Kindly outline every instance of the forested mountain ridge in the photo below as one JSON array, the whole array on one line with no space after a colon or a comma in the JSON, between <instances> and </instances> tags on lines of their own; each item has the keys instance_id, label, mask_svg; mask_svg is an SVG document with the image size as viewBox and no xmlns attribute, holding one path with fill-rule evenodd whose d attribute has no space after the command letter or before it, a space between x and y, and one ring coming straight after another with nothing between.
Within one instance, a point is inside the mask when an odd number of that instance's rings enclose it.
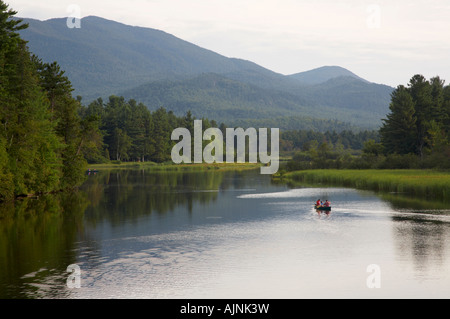
<instances>
[{"instance_id":1,"label":"forested mountain ridge","mask_svg":"<svg viewBox=\"0 0 450 319\"><path fill-rule=\"evenodd\" d=\"M341 77L352 77L364 81L369 82L364 79L358 76L352 72L344 68L337 66L324 66L311 70L290 75L288 76L306 84L318 84L326 82L331 79Z\"/></svg>"},{"instance_id":2,"label":"forested mountain ridge","mask_svg":"<svg viewBox=\"0 0 450 319\"><path fill-rule=\"evenodd\" d=\"M272 73L253 63L238 59L227 58L209 50L202 48L159 30L148 28L135 27L93 16L81 19L81 28L68 28L66 24L67 19L60 18L43 21L23 18L24 22L29 24L29 28L21 31L21 37L27 41L31 51L36 53L45 61L58 61L64 68L71 79L75 89L75 94L81 95L86 99L105 98L112 94L117 94L118 89L127 89L150 81L166 79L177 79L206 72L227 73L250 69Z\"/></svg>"},{"instance_id":3,"label":"forested mountain ridge","mask_svg":"<svg viewBox=\"0 0 450 319\"><path fill-rule=\"evenodd\" d=\"M64 18L43 21L24 19L29 25L28 29L20 31L21 37L28 41L29 48L45 61L57 61L66 72L74 88L74 96L81 95L87 104L99 97L106 99L111 95L119 95L142 102L154 111L162 106L182 116L190 109L195 117L225 118L230 125L234 121L242 122L246 120L296 117L349 122L348 126L352 125L370 129L378 127L388 110L390 95L394 88L368 82L342 67L330 66L287 76L274 72L249 61L226 57L183 40L159 30L131 26L97 17L92 16L81 19L81 28L69 29ZM211 89L211 82L220 84ZM221 77L220 82L215 81L217 76Z\"/></svg>"},{"instance_id":4,"label":"forested mountain ridge","mask_svg":"<svg viewBox=\"0 0 450 319\"><path fill-rule=\"evenodd\" d=\"M274 89L262 88L255 85L240 82L215 73L204 73L192 78L176 81L154 81L120 93L127 99L135 99L147 105L152 111L164 106L180 116L190 109L196 117L218 118L230 125L249 125L257 120L261 122L270 123L282 129L313 129L305 126L305 119L317 119L315 129L323 132L322 125L328 126L330 120L341 122L340 127L327 127L339 130L355 127L374 128L385 113L375 107L373 100L383 100L389 106L389 99L383 95L391 90L381 91L373 90L372 84L349 78L339 78L330 80L321 85L311 86L308 92L285 92ZM347 92L341 88L346 85L355 87L353 92ZM297 118L298 127L294 127L290 121L285 121L290 118ZM339 108L331 106L330 102L334 102ZM372 95L372 99L365 98Z\"/></svg>"}]
</instances>

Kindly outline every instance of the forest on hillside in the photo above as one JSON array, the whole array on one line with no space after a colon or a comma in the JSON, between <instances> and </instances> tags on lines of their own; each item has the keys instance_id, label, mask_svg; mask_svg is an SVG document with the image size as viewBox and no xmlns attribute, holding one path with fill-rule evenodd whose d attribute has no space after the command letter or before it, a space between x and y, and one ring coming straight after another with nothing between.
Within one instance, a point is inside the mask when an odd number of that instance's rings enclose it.
<instances>
[{"instance_id":1,"label":"forest on hillside","mask_svg":"<svg viewBox=\"0 0 450 319\"><path fill-rule=\"evenodd\" d=\"M193 137L194 131L194 122L195 118L189 110L184 116L176 116L172 110L168 111L163 106L152 112L147 106L132 99L127 101L123 96L110 96L107 102L100 98L86 106L80 105L79 114L82 119L90 123L95 123L94 127L97 134L84 149L83 154L88 163L106 163L110 161L123 162L150 162L162 163L171 160L171 149L177 143L171 140L171 132L178 127L187 128ZM280 150L284 153L288 154L296 150L315 147L324 142L346 150L362 150L365 141L370 139L379 140L379 134L375 131L362 131L356 133L350 130L321 132L312 130L287 130L281 132L280 143ZM225 137L227 127L224 123L220 123L202 117L202 126L203 131L211 127L219 128Z\"/></svg>"},{"instance_id":2,"label":"forest on hillside","mask_svg":"<svg viewBox=\"0 0 450 319\"><path fill-rule=\"evenodd\" d=\"M364 168L381 169L392 168L396 169L419 168L433 168L450 169L450 85L445 86L445 81L436 76L428 80L422 75L417 74L413 76L407 86L399 85L391 95L390 111L378 132L379 140L370 138L364 142L361 156L352 156L347 152L343 152L332 148L326 140L312 148L308 147L297 152L287 166L287 170L294 170L324 168Z\"/></svg>"},{"instance_id":3,"label":"forest on hillside","mask_svg":"<svg viewBox=\"0 0 450 319\"><path fill-rule=\"evenodd\" d=\"M320 130L324 128L343 130L351 126L366 129L374 129L380 126L380 118L386 114L391 88L384 86L368 83L351 77L340 77L315 85L299 85L294 90L288 86L284 89L259 86L237 80L227 76L211 73L204 73L195 77L174 81L154 81L120 93L125 98L139 100L154 111L162 105L171 110L177 115L184 115L187 110L191 110L194 116L220 119L229 126L276 127L285 130L302 128Z\"/></svg>"},{"instance_id":4,"label":"forest on hillside","mask_svg":"<svg viewBox=\"0 0 450 319\"><path fill-rule=\"evenodd\" d=\"M162 163L171 160L171 149L177 143L171 140L171 133L178 127L187 128L193 136L194 123L195 119L189 111L183 116L178 116L162 107L152 112L143 103L138 103L133 99L127 101L121 96L110 96L106 103L100 98L91 103L87 107L80 105L79 113L81 118L95 123L96 130L98 134L83 154L88 163L107 163L111 161L120 162L149 162ZM215 120L202 119L203 128L219 127ZM221 123L220 128L225 131L225 126Z\"/></svg>"}]
</instances>

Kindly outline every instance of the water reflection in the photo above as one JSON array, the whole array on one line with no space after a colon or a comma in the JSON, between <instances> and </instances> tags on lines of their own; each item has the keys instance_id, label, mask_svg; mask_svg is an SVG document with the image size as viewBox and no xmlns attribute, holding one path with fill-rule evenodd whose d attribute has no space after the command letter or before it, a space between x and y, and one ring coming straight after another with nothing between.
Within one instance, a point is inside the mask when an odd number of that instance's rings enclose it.
<instances>
[{"instance_id":1,"label":"water reflection","mask_svg":"<svg viewBox=\"0 0 450 319\"><path fill-rule=\"evenodd\" d=\"M450 225L450 209L447 203L436 201L428 201L401 194L381 194L380 197L389 203L391 207L396 213L392 216L394 231L393 233L397 256L398 260L410 260L417 276L427 277L425 276L436 271L442 271L441 267L444 263L445 258L448 258Z\"/></svg>"},{"instance_id":2,"label":"water reflection","mask_svg":"<svg viewBox=\"0 0 450 319\"><path fill-rule=\"evenodd\" d=\"M83 228L83 215L89 203L84 192L73 192L42 196L38 200L26 199L12 203L0 205L0 298L27 298L41 287L49 287L49 295L53 285L48 280L50 274L56 269L60 269L76 261L76 256L72 252L76 242L77 236ZM61 278L56 282L60 285L64 283ZM55 294L60 295L59 289ZM33 297L44 297L37 295Z\"/></svg>"},{"instance_id":3,"label":"water reflection","mask_svg":"<svg viewBox=\"0 0 450 319\"><path fill-rule=\"evenodd\" d=\"M111 170L90 175L80 191L41 197L37 200L24 199L15 203L0 205L0 298L311 297L315 291L317 296L346 296L339 293L371 296L365 286L365 266L378 260L392 286L382 292L390 291L400 298L412 285L433 281L431 289L442 293L449 284L450 210L440 202L417 201L399 194L383 194L344 188L290 187L276 183L258 171L206 171L153 172L148 170ZM76 291L66 288L67 266L76 263L83 271L83 289ZM313 206L317 198L327 198L333 203L332 212L316 212ZM356 276L362 263L364 267L362 274ZM420 283L413 281L420 276ZM325 281L325 275L332 279Z\"/></svg>"},{"instance_id":4,"label":"water reflection","mask_svg":"<svg viewBox=\"0 0 450 319\"><path fill-rule=\"evenodd\" d=\"M396 252L398 260L406 260L410 261L416 275L427 278L429 273L433 278L436 273L444 271L448 277L448 268L445 268L446 260L448 256L450 242L449 238L450 228L450 216L444 215L439 210L436 215L429 211L425 212L403 211L403 213L393 216L394 226L394 237Z\"/></svg>"},{"instance_id":5,"label":"water reflection","mask_svg":"<svg viewBox=\"0 0 450 319\"><path fill-rule=\"evenodd\" d=\"M156 173L143 170L118 170L102 172L93 177L83 188L94 208L103 205L108 205L108 214L101 216L95 216L95 219L104 218L121 221L120 215L126 214L128 218L137 217L141 214L148 214L152 212L163 214L168 212L180 205L187 205L191 211L193 201L205 203L216 199L218 190L223 178L223 174L215 171L193 172L170 172Z\"/></svg>"},{"instance_id":6,"label":"water reflection","mask_svg":"<svg viewBox=\"0 0 450 319\"><path fill-rule=\"evenodd\" d=\"M186 208L188 213L192 215L194 202L205 205L216 200L219 192L234 187L241 187L249 183L243 178L237 178L241 173L237 171L225 174L216 170L204 171L189 171L153 172L146 170L111 170L89 175L87 181L79 191L42 196L37 199L26 198L17 202L0 204L0 298L48 298L69 296L70 292L65 287L67 276L66 269L68 265L82 261L89 267L98 267L104 260L102 253L103 246L93 232L97 227L102 228L105 222L114 227L120 227L125 224L136 223L144 216L153 214L162 215L175 211L179 207ZM78 248L79 242L83 242L83 246Z\"/></svg>"}]
</instances>

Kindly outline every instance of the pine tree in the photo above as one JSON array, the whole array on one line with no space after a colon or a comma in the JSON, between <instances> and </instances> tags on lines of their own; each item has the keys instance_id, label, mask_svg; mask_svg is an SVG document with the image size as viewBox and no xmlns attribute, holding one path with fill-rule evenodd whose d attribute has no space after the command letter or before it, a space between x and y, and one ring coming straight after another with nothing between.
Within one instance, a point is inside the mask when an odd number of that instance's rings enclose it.
<instances>
[{"instance_id":1,"label":"pine tree","mask_svg":"<svg viewBox=\"0 0 450 319\"><path fill-rule=\"evenodd\" d=\"M387 119L383 120L383 125L380 130L381 139L387 153L407 154L416 152L416 138L417 134L416 127L416 123L414 103L409 91L404 86L400 85L392 94L392 100L390 106L391 113L387 116Z\"/></svg>"},{"instance_id":2,"label":"pine tree","mask_svg":"<svg viewBox=\"0 0 450 319\"><path fill-rule=\"evenodd\" d=\"M447 137L447 141L450 142L450 84L443 89L443 94L444 98L443 103L443 107L442 105L443 111L442 120L444 131Z\"/></svg>"},{"instance_id":3,"label":"pine tree","mask_svg":"<svg viewBox=\"0 0 450 319\"><path fill-rule=\"evenodd\" d=\"M83 128L78 114L80 103L71 97L72 89L71 84L56 62L49 64L43 63L40 59L29 52L25 41L21 39L17 32L27 27L21 20L12 19L16 12L9 9L4 2L0 0L0 121L1 125L0 136L0 166L2 170L0 177L0 200L6 200L22 194L49 192L79 185L83 180L85 159L81 153L83 137Z\"/></svg>"},{"instance_id":4,"label":"pine tree","mask_svg":"<svg viewBox=\"0 0 450 319\"><path fill-rule=\"evenodd\" d=\"M150 113L148 109L141 103L139 104L133 103L132 108L132 115L130 121L127 126L129 130L129 134L132 140L132 144L130 152L130 157L134 160L136 160L144 162L146 157L150 154L147 153L147 145L146 140L148 139L147 128L149 121Z\"/></svg>"},{"instance_id":5,"label":"pine tree","mask_svg":"<svg viewBox=\"0 0 450 319\"><path fill-rule=\"evenodd\" d=\"M111 158L112 159L118 160L119 154L118 146L117 129L124 129L123 119L121 119L121 113L125 103L124 98L115 96L110 96L108 103L105 104L104 112L104 116L102 119L102 123L101 128L105 133L104 143L107 145Z\"/></svg>"},{"instance_id":6,"label":"pine tree","mask_svg":"<svg viewBox=\"0 0 450 319\"><path fill-rule=\"evenodd\" d=\"M14 185L13 176L9 169L9 157L6 150L6 142L4 138L0 135L0 201L13 198L14 196Z\"/></svg>"},{"instance_id":7,"label":"pine tree","mask_svg":"<svg viewBox=\"0 0 450 319\"><path fill-rule=\"evenodd\" d=\"M54 130L55 126L51 123L48 108L48 102L39 85L39 80L34 63L24 41L12 32L6 33L4 29L0 32L10 45L2 45L1 53L4 63L2 70L1 97L1 111L0 115L2 126L3 149L6 153L8 165L7 173L13 175L13 195L53 191L59 187L61 162L58 153L62 145ZM11 191L4 197L10 199Z\"/></svg>"},{"instance_id":8,"label":"pine tree","mask_svg":"<svg viewBox=\"0 0 450 319\"><path fill-rule=\"evenodd\" d=\"M421 75L416 75L411 78L409 85L409 91L414 102L417 132L416 147L417 151L420 156L423 156L426 148L427 133L430 127L430 122L433 118L434 112L435 114L435 109L433 105L432 88L429 82Z\"/></svg>"},{"instance_id":9,"label":"pine tree","mask_svg":"<svg viewBox=\"0 0 450 319\"><path fill-rule=\"evenodd\" d=\"M171 135L168 116L166 110L161 107L152 114L153 116L154 129L153 133L154 143L154 153L152 157L154 161L160 163L166 161L170 159L170 140Z\"/></svg>"},{"instance_id":10,"label":"pine tree","mask_svg":"<svg viewBox=\"0 0 450 319\"><path fill-rule=\"evenodd\" d=\"M69 188L79 185L84 179L84 171L87 164L82 152L82 149L87 140L86 136L92 132L83 131L82 121L79 115L80 102L72 97L73 89L70 82L61 69L57 62L49 63L44 63L35 57L34 61L39 74L40 85L46 94L50 104L49 109L52 121L56 124L55 133L62 139L64 146L61 152L61 157L63 162L62 173L63 171L62 188ZM90 130L93 128L85 123L85 128Z\"/></svg>"},{"instance_id":11,"label":"pine tree","mask_svg":"<svg viewBox=\"0 0 450 319\"><path fill-rule=\"evenodd\" d=\"M380 130L383 145L387 153L394 153L405 154L413 152L423 158L434 153L445 153L449 146L450 102L450 89L444 86L444 81L437 77L431 78L429 82L421 75L416 75L411 78L407 88L400 86L393 92L392 96L391 111Z\"/></svg>"}]
</instances>

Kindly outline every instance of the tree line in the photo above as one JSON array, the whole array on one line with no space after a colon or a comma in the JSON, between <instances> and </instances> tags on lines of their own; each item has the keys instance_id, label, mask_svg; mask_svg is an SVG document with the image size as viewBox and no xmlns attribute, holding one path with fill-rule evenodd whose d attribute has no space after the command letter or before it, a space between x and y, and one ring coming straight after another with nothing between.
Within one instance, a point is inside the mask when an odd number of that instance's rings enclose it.
<instances>
[{"instance_id":1,"label":"tree line","mask_svg":"<svg viewBox=\"0 0 450 319\"><path fill-rule=\"evenodd\" d=\"M21 20L12 19L16 12L9 8L4 2L0 0L0 151L0 200L7 200L19 195L50 192L73 187L83 182L83 168L86 162L82 153L91 133L92 127L88 120L81 119L78 114L79 102L72 97L72 86L57 63L45 63L36 56L29 52L25 41L19 37L18 31L25 29L28 25Z\"/></svg>"},{"instance_id":2,"label":"tree line","mask_svg":"<svg viewBox=\"0 0 450 319\"><path fill-rule=\"evenodd\" d=\"M366 141L371 140L379 142L380 139L379 132L375 130L367 130L356 132L349 130L344 130L337 132L334 130L330 130L323 132L315 130L290 130L282 132L280 144L280 149L286 152L299 151L308 151L312 149L317 149L324 143L330 148L345 150L362 150Z\"/></svg>"},{"instance_id":3,"label":"tree line","mask_svg":"<svg viewBox=\"0 0 450 319\"><path fill-rule=\"evenodd\" d=\"M449 151L450 131L450 85L444 86L444 81L437 77L427 80L421 75L415 75L411 79L407 87L400 84L392 94L392 100L390 106L390 113L384 121L384 123L380 130L382 144L386 153L409 154L415 154L422 157L436 153L444 153Z\"/></svg>"},{"instance_id":4,"label":"tree line","mask_svg":"<svg viewBox=\"0 0 450 319\"><path fill-rule=\"evenodd\" d=\"M309 144L304 144L302 150L296 153L293 158L287 165L288 170L324 168L373 168L377 169L392 168L404 169L411 168L433 168L450 169L450 85L445 86L444 81L437 76L427 80L423 75L414 75L407 86L400 85L391 93L390 111L377 133L377 138L366 136L359 154L352 155L348 152L342 152L342 149L330 148L329 138L311 148Z\"/></svg>"},{"instance_id":5,"label":"tree line","mask_svg":"<svg viewBox=\"0 0 450 319\"><path fill-rule=\"evenodd\" d=\"M168 111L163 106L152 112L142 103L138 103L133 99L126 101L124 97L112 95L107 102L100 98L92 102L86 107L82 106L80 110L80 117L90 122L95 122L97 127L95 139L91 139L90 147L85 149L84 156L89 163L103 163L111 161L120 162L125 161L162 163L171 160L171 150L175 143L171 138L172 131L179 127L187 128L193 134L194 118L189 110L184 116L176 116L173 111ZM220 127L225 130L224 124L218 125L216 121L203 118L202 121L204 130L211 127Z\"/></svg>"},{"instance_id":6,"label":"tree line","mask_svg":"<svg viewBox=\"0 0 450 319\"><path fill-rule=\"evenodd\" d=\"M151 162L162 163L171 160L170 154L175 142L171 141L171 134L173 130L179 127L187 128L193 136L193 124L195 118L189 110L184 116L176 116L172 110L168 111L163 106L152 112L147 106L132 99L126 101L124 97L112 95L106 102L101 97L87 106L82 106L80 110L80 117L90 123L96 122L97 136L91 136L89 147L84 147L84 156L89 163L126 162L130 161L139 162ZM354 151L362 149L369 138L379 142L379 133L375 131L367 131L356 132L345 130L340 132L332 131L320 132L312 130L290 130L282 132L280 139L280 150L287 154L300 150L308 151L319 148L324 142L331 149L342 151L347 150ZM213 127L220 128L224 136L227 126L222 122L219 126L216 121L203 118L202 123L203 130Z\"/></svg>"}]
</instances>

